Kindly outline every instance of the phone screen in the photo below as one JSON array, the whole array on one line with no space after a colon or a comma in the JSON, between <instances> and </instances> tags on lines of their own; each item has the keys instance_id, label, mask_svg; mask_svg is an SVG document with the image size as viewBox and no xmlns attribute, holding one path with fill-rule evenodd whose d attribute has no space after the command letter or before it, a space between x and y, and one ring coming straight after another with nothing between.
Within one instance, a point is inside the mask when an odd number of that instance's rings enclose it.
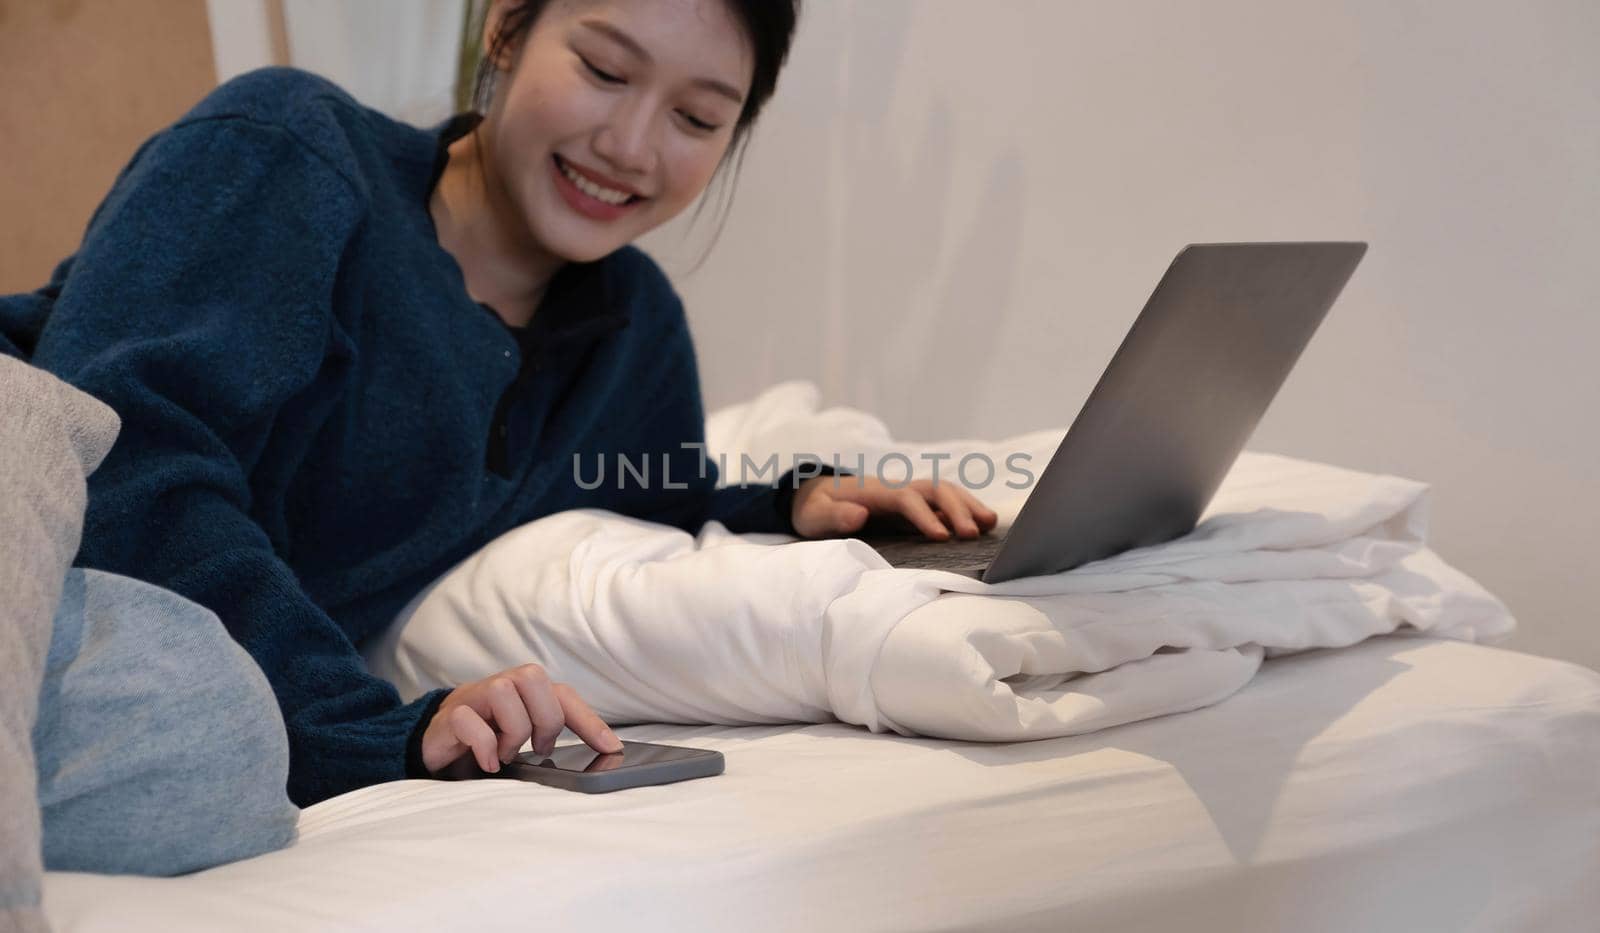
<instances>
[{"instance_id":1,"label":"phone screen","mask_svg":"<svg viewBox=\"0 0 1600 933\"><path fill-rule=\"evenodd\" d=\"M705 756L710 753L703 749L662 745L651 743L631 742L624 740L622 751L614 753L599 753L582 742L555 747L550 755L541 757L530 751L518 755L516 760L523 765L564 771L589 773L614 770L669 761Z\"/></svg>"}]
</instances>

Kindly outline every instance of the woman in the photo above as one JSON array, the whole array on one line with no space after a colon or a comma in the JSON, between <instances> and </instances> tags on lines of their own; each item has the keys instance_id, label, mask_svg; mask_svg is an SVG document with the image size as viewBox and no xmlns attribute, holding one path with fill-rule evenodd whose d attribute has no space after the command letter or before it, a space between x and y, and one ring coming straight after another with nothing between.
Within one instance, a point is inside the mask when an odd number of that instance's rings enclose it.
<instances>
[{"instance_id":1,"label":"woman","mask_svg":"<svg viewBox=\"0 0 1600 933\"><path fill-rule=\"evenodd\" d=\"M213 610L265 672L288 726L290 798L303 805L380 781L431 775L467 752L493 772L530 738L542 753L566 726L599 751L621 744L579 697L531 663L403 705L390 685L366 673L357 650L426 584L506 530L558 510L592 506L692 529L713 518L738 531L790 531L810 538L854 532L873 514L903 516L932 537L976 536L996 518L955 483L896 489L875 480L715 488L716 470L702 470L703 413L692 346L680 303L664 276L629 242L682 212L727 164L774 88L794 28L797 0L567 0L521 3L498 0L487 17L478 116L464 114L431 133L382 118L319 78L279 68L233 80L141 148L95 216L81 249L26 306L4 311L38 364L113 406L124 432L92 482L80 563L156 583ZM675 486L607 483L589 490L573 480L574 455L662 465Z\"/></svg>"}]
</instances>

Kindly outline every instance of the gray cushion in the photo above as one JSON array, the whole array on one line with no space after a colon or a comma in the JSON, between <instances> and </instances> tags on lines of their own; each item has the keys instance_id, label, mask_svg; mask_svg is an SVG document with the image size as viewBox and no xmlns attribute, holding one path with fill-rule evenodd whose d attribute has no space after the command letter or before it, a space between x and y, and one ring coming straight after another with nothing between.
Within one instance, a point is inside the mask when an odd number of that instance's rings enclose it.
<instances>
[{"instance_id":1,"label":"gray cushion","mask_svg":"<svg viewBox=\"0 0 1600 933\"><path fill-rule=\"evenodd\" d=\"M86 479L110 450L121 424L112 409L49 374L0 353L0 773L0 929L45 930L38 908L42 868L35 760L30 738L51 631L65 576L78 549L86 500Z\"/></svg>"}]
</instances>

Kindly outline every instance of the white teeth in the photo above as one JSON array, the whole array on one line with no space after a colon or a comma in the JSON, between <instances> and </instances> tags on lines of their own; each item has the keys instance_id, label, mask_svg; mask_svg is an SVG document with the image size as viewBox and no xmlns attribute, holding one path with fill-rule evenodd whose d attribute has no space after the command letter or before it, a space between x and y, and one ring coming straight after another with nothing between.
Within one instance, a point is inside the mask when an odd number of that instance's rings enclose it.
<instances>
[{"instance_id":1,"label":"white teeth","mask_svg":"<svg viewBox=\"0 0 1600 933\"><path fill-rule=\"evenodd\" d=\"M626 201L632 196L628 193L602 187L575 172L575 171L562 160L559 164L564 174L582 191L592 197L610 204L618 205Z\"/></svg>"}]
</instances>

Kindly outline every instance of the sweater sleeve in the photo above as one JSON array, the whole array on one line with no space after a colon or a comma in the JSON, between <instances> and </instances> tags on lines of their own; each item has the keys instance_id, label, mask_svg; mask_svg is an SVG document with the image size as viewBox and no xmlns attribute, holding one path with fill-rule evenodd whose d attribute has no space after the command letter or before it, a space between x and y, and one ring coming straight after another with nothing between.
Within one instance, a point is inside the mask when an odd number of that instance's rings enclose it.
<instances>
[{"instance_id":1,"label":"sweater sleeve","mask_svg":"<svg viewBox=\"0 0 1600 933\"><path fill-rule=\"evenodd\" d=\"M680 300L662 278L659 286L666 312L661 318L662 330L649 342L651 366L643 383L648 389L633 396L652 400L626 433L634 461L650 465L646 488L631 493L632 504L624 510L635 516L696 532L708 521L717 520L731 531L795 534L791 513L796 484L808 476L833 472L821 464L808 464L794 470L787 454L777 460L743 466L736 459L726 462L727 471L740 480L736 485L721 486L721 465L706 448L705 419L695 349Z\"/></svg>"},{"instance_id":2,"label":"sweater sleeve","mask_svg":"<svg viewBox=\"0 0 1600 933\"><path fill-rule=\"evenodd\" d=\"M720 465L704 452L704 423L697 399L693 404L682 400L661 410L650 431L664 439L652 461L668 464L654 480L660 485L647 508L640 510L638 516L696 532L708 521L716 520L733 532L796 534L791 513L796 485L807 476L828 472L824 466L815 474L790 470L778 475L775 467L762 474L758 463L750 470L753 478L767 477L766 482L748 482L720 487ZM738 469L738 463L729 463L730 472Z\"/></svg>"},{"instance_id":3,"label":"sweater sleeve","mask_svg":"<svg viewBox=\"0 0 1600 933\"><path fill-rule=\"evenodd\" d=\"M362 212L354 184L288 129L243 118L212 118L177 125L147 143L99 208L39 339L35 361L111 405L123 419L123 432L92 480L80 564L147 580L212 609L268 676L285 718L291 751L289 794L301 806L364 785L406 777L421 765L412 738L443 692L403 705L392 685L370 675L346 633L306 594L263 525L252 517L251 472L269 442L278 410L343 360L347 343L331 313L331 297L341 255Z\"/></svg>"}]
</instances>

